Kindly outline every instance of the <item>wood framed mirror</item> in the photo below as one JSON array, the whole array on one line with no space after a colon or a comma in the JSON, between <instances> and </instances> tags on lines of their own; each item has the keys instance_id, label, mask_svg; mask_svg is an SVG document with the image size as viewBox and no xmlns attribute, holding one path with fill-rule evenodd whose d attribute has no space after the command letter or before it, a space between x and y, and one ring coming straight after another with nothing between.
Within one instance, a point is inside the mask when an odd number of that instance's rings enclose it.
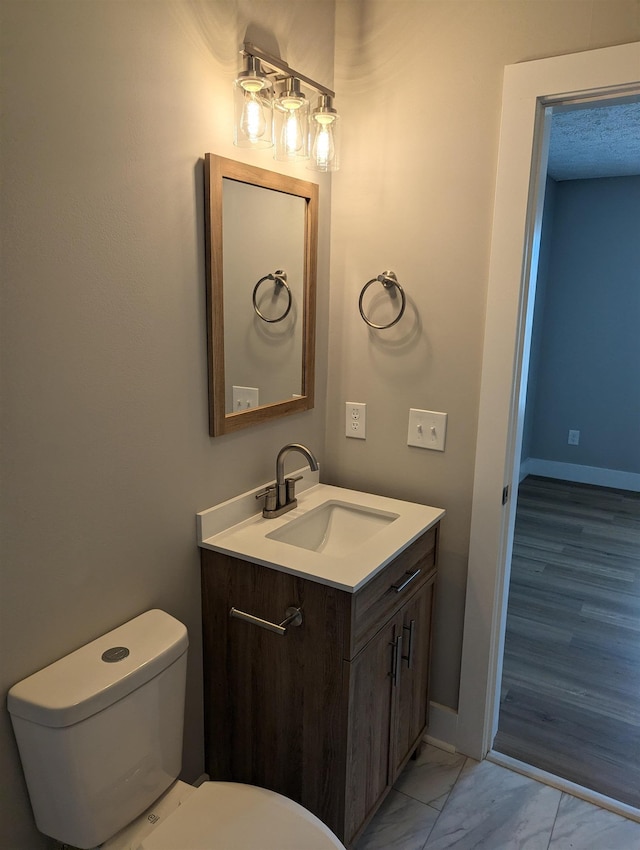
<instances>
[{"instance_id":1,"label":"wood framed mirror","mask_svg":"<svg viewBox=\"0 0 640 850\"><path fill-rule=\"evenodd\" d=\"M205 219L210 434L216 436L311 408L314 404L316 279L318 230L318 185L212 154L205 154Z\"/></svg>"}]
</instances>

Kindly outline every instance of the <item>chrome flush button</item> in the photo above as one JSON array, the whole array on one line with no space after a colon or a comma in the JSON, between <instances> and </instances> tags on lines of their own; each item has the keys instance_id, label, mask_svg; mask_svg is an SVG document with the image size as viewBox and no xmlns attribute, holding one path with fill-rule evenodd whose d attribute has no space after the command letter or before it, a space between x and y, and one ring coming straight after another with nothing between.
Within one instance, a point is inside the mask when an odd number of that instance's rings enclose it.
<instances>
[{"instance_id":1,"label":"chrome flush button","mask_svg":"<svg viewBox=\"0 0 640 850\"><path fill-rule=\"evenodd\" d=\"M104 652L101 657L104 662L111 663L120 661L126 658L130 653L128 648L124 647L112 647Z\"/></svg>"}]
</instances>

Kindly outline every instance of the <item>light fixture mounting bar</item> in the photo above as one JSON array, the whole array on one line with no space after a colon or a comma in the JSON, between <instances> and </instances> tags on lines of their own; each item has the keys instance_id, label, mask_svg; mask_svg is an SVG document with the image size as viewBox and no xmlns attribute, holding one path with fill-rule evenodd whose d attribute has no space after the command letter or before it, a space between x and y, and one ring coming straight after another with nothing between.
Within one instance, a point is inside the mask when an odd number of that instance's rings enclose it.
<instances>
[{"instance_id":1,"label":"light fixture mounting bar","mask_svg":"<svg viewBox=\"0 0 640 850\"><path fill-rule=\"evenodd\" d=\"M332 98L335 98L335 92L321 84L290 67L287 62L263 50L250 42L244 42L242 53L255 57L263 63L269 65L272 69L282 72L288 77L294 77L305 83L319 92Z\"/></svg>"}]
</instances>

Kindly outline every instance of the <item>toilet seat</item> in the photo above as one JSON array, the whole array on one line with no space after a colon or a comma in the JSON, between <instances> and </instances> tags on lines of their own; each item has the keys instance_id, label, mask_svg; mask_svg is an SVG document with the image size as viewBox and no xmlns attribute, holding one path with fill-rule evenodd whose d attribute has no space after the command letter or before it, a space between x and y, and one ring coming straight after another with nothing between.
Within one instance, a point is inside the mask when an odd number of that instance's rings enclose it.
<instances>
[{"instance_id":1,"label":"toilet seat","mask_svg":"<svg viewBox=\"0 0 640 850\"><path fill-rule=\"evenodd\" d=\"M205 782L186 798L181 805L146 837L139 846L139 850L260 850L345 850L344 846L319 819L297 803L272 791L239 783L223 782Z\"/></svg>"}]
</instances>

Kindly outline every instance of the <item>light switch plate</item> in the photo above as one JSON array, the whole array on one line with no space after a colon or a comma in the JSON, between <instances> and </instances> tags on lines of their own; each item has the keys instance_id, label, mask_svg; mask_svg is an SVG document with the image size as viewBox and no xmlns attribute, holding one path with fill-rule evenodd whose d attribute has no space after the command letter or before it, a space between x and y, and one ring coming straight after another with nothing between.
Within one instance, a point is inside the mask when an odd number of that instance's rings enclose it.
<instances>
[{"instance_id":1,"label":"light switch plate","mask_svg":"<svg viewBox=\"0 0 640 850\"><path fill-rule=\"evenodd\" d=\"M446 413L416 409L410 409L407 445L441 451L445 451L447 417Z\"/></svg>"},{"instance_id":2,"label":"light switch plate","mask_svg":"<svg viewBox=\"0 0 640 850\"><path fill-rule=\"evenodd\" d=\"M233 411L236 412L259 406L259 388L237 386L233 385Z\"/></svg>"}]
</instances>

